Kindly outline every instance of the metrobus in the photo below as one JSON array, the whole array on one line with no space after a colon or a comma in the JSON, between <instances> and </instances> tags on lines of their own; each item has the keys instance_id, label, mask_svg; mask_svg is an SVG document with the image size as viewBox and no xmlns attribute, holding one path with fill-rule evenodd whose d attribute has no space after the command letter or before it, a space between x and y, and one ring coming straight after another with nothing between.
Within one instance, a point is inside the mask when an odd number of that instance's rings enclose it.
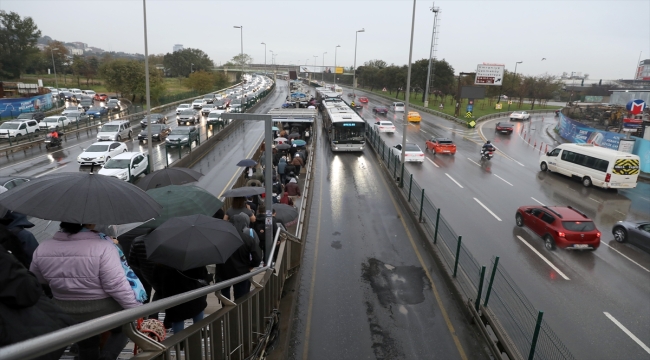
<instances>
[{"instance_id":1,"label":"metrobus","mask_svg":"<svg viewBox=\"0 0 650 360\"><path fill-rule=\"evenodd\" d=\"M348 152L363 151L365 146L365 140L366 122L354 111L346 105L339 99L339 101L331 101L325 100L325 110L323 113L323 124L329 135L330 145L332 151L341 151Z\"/></svg>"}]
</instances>

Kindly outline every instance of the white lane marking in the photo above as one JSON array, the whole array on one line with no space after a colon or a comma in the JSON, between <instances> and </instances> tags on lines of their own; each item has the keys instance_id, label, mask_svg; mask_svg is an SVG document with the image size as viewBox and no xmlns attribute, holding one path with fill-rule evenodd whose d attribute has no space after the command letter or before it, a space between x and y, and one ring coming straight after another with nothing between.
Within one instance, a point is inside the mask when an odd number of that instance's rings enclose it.
<instances>
[{"instance_id":1,"label":"white lane marking","mask_svg":"<svg viewBox=\"0 0 650 360\"><path fill-rule=\"evenodd\" d=\"M480 201L476 198L472 198L480 205L494 217L499 221L502 221L502 219L500 218L486 206Z\"/></svg>"},{"instance_id":2,"label":"white lane marking","mask_svg":"<svg viewBox=\"0 0 650 360\"><path fill-rule=\"evenodd\" d=\"M530 198L532 199L536 202L543 206L545 206L543 203L533 197Z\"/></svg>"},{"instance_id":3,"label":"white lane marking","mask_svg":"<svg viewBox=\"0 0 650 360\"><path fill-rule=\"evenodd\" d=\"M626 216L626 214L617 210L614 211L624 216Z\"/></svg>"},{"instance_id":4,"label":"white lane marking","mask_svg":"<svg viewBox=\"0 0 650 360\"><path fill-rule=\"evenodd\" d=\"M449 178L461 188L463 188L463 186L459 183L447 173L444 174Z\"/></svg>"},{"instance_id":5,"label":"white lane marking","mask_svg":"<svg viewBox=\"0 0 650 360\"><path fill-rule=\"evenodd\" d=\"M623 253L604 242L602 241L601 240L601 244L605 245L630 261L643 269L647 272L650 272L650 269L648 269L641 265L624 254Z\"/></svg>"},{"instance_id":6,"label":"white lane marking","mask_svg":"<svg viewBox=\"0 0 650 360\"><path fill-rule=\"evenodd\" d=\"M492 174L495 176L511 186L515 186L514 185L502 178L496 174Z\"/></svg>"},{"instance_id":7,"label":"white lane marking","mask_svg":"<svg viewBox=\"0 0 650 360\"><path fill-rule=\"evenodd\" d=\"M589 197L589 199L598 203L602 204L602 201L600 201L591 197Z\"/></svg>"},{"instance_id":8,"label":"white lane marking","mask_svg":"<svg viewBox=\"0 0 650 360\"><path fill-rule=\"evenodd\" d=\"M561 276L566 280L570 280L569 278L552 263L541 254L531 245L521 237L522 236L517 235L517 238L523 242L526 245L536 254L553 269Z\"/></svg>"},{"instance_id":9,"label":"white lane marking","mask_svg":"<svg viewBox=\"0 0 650 360\"><path fill-rule=\"evenodd\" d=\"M439 168L439 165L438 165L433 161L431 159L427 158L427 160L431 162L435 167Z\"/></svg>"},{"instance_id":10,"label":"white lane marking","mask_svg":"<svg viewBox=\"0 0 650 360\"><path fill-rule=\"evenodd\" d=\"M66 166L60 166L45 172L34 177L37 178L41 177L43 176L54 172L64 168Z\"/></svg>"},{"instance_id":11,"label":"white lane marking","mask_svg":"<svg viewBox=\"0 0 650 360\"><path fill-rule=\"evenodd\" d=\"M648 353L650 354L650 347L647 346L622 324L617 320L609 313L607 312L603 312L604 314L626 334L634 341L644 350Z\"/></svg>"},{"instance_id":12,"label":"white lane marking","mask_svg":"<svg viewBox=\"0 0 650 360\"><path fill-rule=\"evenodd\" d=\"M639 197L647 201L650 201L650 199L642 196Z\"/></svg>"},{"instance_id":13,"label":"white lane marking","mask_svg":"<svg viewBox=\"0 0 650 360\"><path fill-rule=\"evenodd\" d=\"M468 157L467 159L477 165L477 166L481 167L481 165Z\"/></svg>"}]
</instances>

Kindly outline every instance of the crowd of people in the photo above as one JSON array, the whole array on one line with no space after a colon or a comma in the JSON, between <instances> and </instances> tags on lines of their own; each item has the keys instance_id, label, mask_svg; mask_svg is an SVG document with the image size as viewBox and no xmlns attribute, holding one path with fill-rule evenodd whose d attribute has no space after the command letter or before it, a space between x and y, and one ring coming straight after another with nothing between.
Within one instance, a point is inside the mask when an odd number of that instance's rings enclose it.
<instances>
[{"instance_id":1,"label":"crowd of people","mask_svg":"<svg viewBox=\"0 0 650 360\"><path fill-rule=\"evenodd\" d=\"M28 229L34 226L25 215L9 211L0 220L0 346L5 346L126 309L135 308L149 301L154 301L197 289L214 282L219 282L247 274L253 269L263 265L266 252L264 240L266 210L261 196L233 198L231 207L224 211L220 209L212 216L231 222L243 241L241 247L222 264L216 264L214 277L204 266L183 271L152 262L147 258L146 239L152 229L138 227L116 238L109 237L98 231L95 224L78 224L62 222L59 231L50 239L39 244L34 236ZM270 154L273 158L273 202L293 205L301 195L298 179L309 155L307 148L294 143L297 138L309 139L309 129L292 128L292 132L300 132L300 137L290 137L288 149L279 149L273 144ZM75 344L73 348L79 360L116 359L128 341L120 326L103 334L92 336ZM191 319L195 323L203 319L207 301L206 295L165 310L163 325L175 334L183 330L185 321ZM251 283L247 280L234 285L232 293L229 287L220 292L224 297L236 300L250 292ZM263 186L265 168L260 165L246 170L249 185ZM66 349L58 349L38 359L59 359ZM283 223L276 218L273 210L273 234ZM285 129L276 133L276 138L283 138L289 135ZM157 313L149 315L149 319L159 319ZM259 164L264 164L266 148Z\"/></svg>"}]
</instances>

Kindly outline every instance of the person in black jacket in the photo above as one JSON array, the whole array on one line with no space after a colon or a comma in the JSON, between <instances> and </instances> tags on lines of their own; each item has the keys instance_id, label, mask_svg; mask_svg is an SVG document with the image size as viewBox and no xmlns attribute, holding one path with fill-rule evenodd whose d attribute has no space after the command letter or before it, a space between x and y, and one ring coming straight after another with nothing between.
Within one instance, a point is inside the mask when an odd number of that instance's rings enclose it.
<instances>
[{"instance_id":1,"label":"person in black jacket","mask_svg":"<svg viewBox=\"0 0 650 360\"><path fill-rule=\"evenodd\" d=\"M259 240L254 230L249 227L250 221L248 215L241 213L233 216L233 222L237 230L241 235L244 244L229 257L224 264L217 264L215 270L217 282L228 280L248 273L255 267L259 266L262 260L261 250L259 246ZM247 294L250 290L251 284L249 280L245 280L233 285L235 300ZM223 296L230 299L230 288L226 288L221 290Z\"/></svg>"},{"instance_id":2,"label":"person in black jacket","mask_svg":"<svg viewBox=\"0 0 650 360\"><path fill-rule=\"evenodd\" d=\"M27 270L16 258L13 254L0 245L0 347L9 345L64 328L75 323L50 299L44 295L39 282L34 275ZM34 358L41 360L54 360L60 358L65 348ZM13 235L3 228L0 232L0 237Z\"/></svg>"},{"instance_id":3,"label":"person in black jacket","mask_svg":"<svg viewBox=\"0 0 650 360\"><path fill-rule=\"evenodd\" d=\"M34 227L34 224L27 220L25 215L11 211L8 211L4 217L0 220L0 224L5 225L9 231L18 237L30 264L32 260L33 254L38 246L38 243L34 235L26 229ZM29 269L29 264L25 266Z\"/></svg>"}]
</instances>

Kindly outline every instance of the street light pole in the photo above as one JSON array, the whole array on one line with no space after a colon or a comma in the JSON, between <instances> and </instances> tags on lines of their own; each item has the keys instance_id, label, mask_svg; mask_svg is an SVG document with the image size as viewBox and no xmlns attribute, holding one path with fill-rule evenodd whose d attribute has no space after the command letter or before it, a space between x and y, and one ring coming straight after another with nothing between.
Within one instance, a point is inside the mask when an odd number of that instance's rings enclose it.
<instances>
[{"instance_id":1,"label":"street light pole","mask_svg":"<svg viewBox=\"0 0 650 360\"><path fill-rule=\"evenodd\" d=\"M327 53L328 52L324 52L323 55L323 64L322 73L321 82L324 83L324 64L325 56Z\"/></svg>"},{"instance_id":2,"label":"street light pole","mask_svg":"<svg viewBox=\"0 0 650 360\"><path fill-rule=\"evenodd\" d=\"M266 63L267 65L266 58L267 54L266 53L266 43L264 42L260 43L263 44L265 49L264 51L265 55L264 60L265 58L265 74L266 72Z\"/></svg>"},{"instance_id":3,"label":"street light pole","mask_svg":"<svg viewBox=\"0 0 650 360\"><path fill-rule=\"evenodd\" d=\"M334 85L336 85L336 80L337 72L336 74L337 62L337 50L340 46L341 45L337 45L335 48L335 58L334 75Z\"/></svg>"},{"instance_id":4,"label":"street light pole","mask_svg":"<svg viewBox=\"0 0 650 360\"><path fill-rule=\"evenodd\" d=\"M316 60L318 56L317 55L313 55L314 59L314 69L315 71L316 64ZM314 78L312 74L312 79ZM312 73L313 75L313 72Z\"/></svg>"},{"instance_id":5,"label":"street light pole","mask_svg":"<svg viewBox=\"0 0 650 360\"><path fill-rule=\"evenodd\" d=\"M410 88L411 78L412 58L413 44L414 32L414 28L416 5L416 0L413 0L413 8L412 19L411 32L410 43L409 58L407 74L407 80L405 96L405 111L403 117L403 133L401 155L401 164L404 164L405 160L405 155L407 139L408 119L407 115L410 109ZM400 184L403 184L402 176L400 176Z\"/></svg>"},{"instance_id":6,"label":"street light pole","mask_svg":"<svg viewBox=\"0 0 650 360\"><path fill-rule=\"evenodd\" d=\"M155 168L153 157L151 115L150 88L149 73L148 50L147 30L146 11L146 0L143 0L143 21L144 25L145 65L145 90L147 113L147 141L148 157L149 171L152 172L156 169Z\"/></svg>"},{"instance_id":7,"label":"street light pole","mask_svg":"<svg viewBox=\"0 0 650 360\"><path fill-rule=\"evenodd\" d=\"M430 83L432 72L432 67L434 67L433 60L434 54L435 38L439 8L431 7L430 9L434 14L434 18L432 36L428 68L426 86L425 90L424 107L428 107L429 99L429 95Z\"/></svg>"},{"instance_id":8,"label":"street light pole","mask_svg":"<svg viewBox=\"0 0 650 360\"><path fill-rule=\"evenodd\" d=\"M518 64L523 63L523 61L519 61L517 62L516 62L514 75L512 84L514 85L515 80L516 82L517 66ZM510 99L508 99L508 107L507 111L511 110L510 109L510 107L512 100Z\"/></svg>"},{"instance_id":9,"label":"street light pole","mask_svg":"<svg viewBox=\"0 0 650 360\"><path fill-rule=\"evenodd\" d=\"M234 28L238 28L240 29L241 49L240 55L242 64L242 69L240 79L243 83L244 67L244 61L245 63L243 56L243 25L241 26L234 26ZM242 93L243 91L243 86L242 88Z\"/></svg>"},{"instance_id":10,"label":"street light pole","mask_svg":"<svg viewBox=\"0 0 650 360\"><path fill-rule=\"evenodd\" d=\"M353 78L353 94L355 94L356 82L356 63L357 47L358 33L361 32L365 32L365 28L360 29L362 30L357 30L355 34L355 52L354 59Z\"/></svg>"},{"instance_id":11,"label":"street light pole","mask_svg":"<svg viewBox=\"0 0 650 360\"><path fill-rule=\"evenodd\" d=\"M55 81L57 89L58 92L58 80L56 72L55 61L54 62L53 51L56 50L51 47L52 60L54 73L55 77ZM58 49L57 50L58 52Z\"/></svg>"}]
</instances>

